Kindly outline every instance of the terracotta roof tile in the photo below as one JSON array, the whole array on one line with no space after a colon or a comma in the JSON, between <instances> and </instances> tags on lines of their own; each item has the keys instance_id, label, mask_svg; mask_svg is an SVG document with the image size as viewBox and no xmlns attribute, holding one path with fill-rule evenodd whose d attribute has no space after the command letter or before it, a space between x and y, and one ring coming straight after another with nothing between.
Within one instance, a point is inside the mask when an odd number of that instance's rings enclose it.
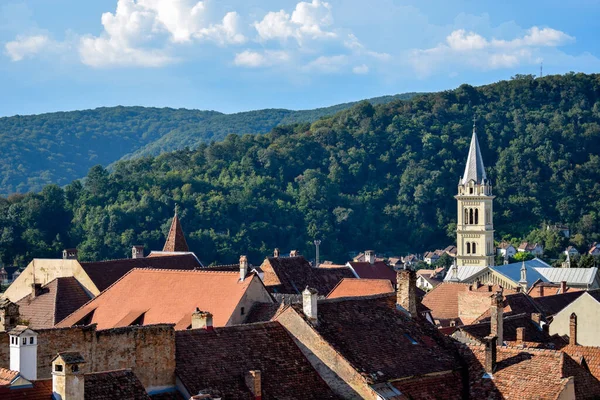
<instances>
[{"instance_id":1,"label":"terracotta roof tile","mask_svg":"<svg viewBox=\"0 0 600 400\"><path fill-rule=\"evenodd\" d=\"M331 298L349 297L364 296L394 292L394 289L390 281L386 279L367 279L343 278L336 286L326 297Z\"/></svg>"},{"instance_id":2,"label":"terracotta roof tile","mask_svg":"<svg viewBox=\"0 0 600 400\"><path fill-rule=\"evenodd\" d=\"M85 374L84 379L84 400L110 400L117 399L140 400L151 400L146 392L144 387L135 374L129 369L120 370Z\"/></svg>"},{"instance_id":3,"label":"terracotta roof tile","mask_svg":"<svg viewBox=\"0 0 600 400\"><path fill-rule=\"evenodd\" d=\"M405 395L408 395L411 400L459 400L464 398L462 393L463 389L462 384L462 378L459 372L451 371L445 373L428 376L413 377L393 382L393 385Z\"/></svg>"},{"instance_id":4,"label":"terracotta roof tile","mask_svg":"<svg viewBox=\"0 0 600 400\"><path fill-rule=\"evenodd\" d=\"M319 323L314 328L334 349L350 362L356 370L368 375L376 382L383 382L400 378L453 370L460 368L452 341L443 335L431 324L422 318L410 318L396 308L396 294L372 296L359 298L327 299L318 301L318 313ZM302 304L292 304L290 307L303 317Z\"/></svg>"},{"instance_id":5,"label":"terracotta roof tile","mask_svg":"<svg viewBox=\"0 0 600 400\"><path fill-rule=\"evenodd\" d=\"M239 273L214 271L185 271L150 269L135 269L84 306L59 323L57 327L68 327L80 323L87 315L94 312L87 323L96 323L98 329L106 329L126 325L133 322L139 317L144 320L140 323L146 325L164 323L176 324L175 329L187 329L191 322L191 314L196 308L213 313L213 322L215 326L224 326L228 322L252 281L260 279L254 274L240 283Z\"/></svg>"},{"instance_id":6,"label":"terracotta roof tile","mask_svg":"<svg viewBox=\"0 0 600 400\"><path fill-rule=\"evenodd\" d=\"M28 321L31 328L36 329L50 328L89 301L90 297L78 281L73 277L60 277L53 280L41 287L39 293L34 297L30 294L17 302L21 319Z\"/></svg>"},{"instance_id":7,"label":"terracotta roof tile","mask_svg":"<svg viewBox=\"0 0 600 400\"><path fill-rule=\"evenodd\" d=\"M81 266L99 290L103 291L134 268L151 268L166 269L191 270L203 268L194 254L190 253L186 254L156 255L154 253L149 256L144 258L130 259L112 260L96 262L80 262Z\"/></svg>"},{"instance_id":8,"label":"terracotta roof tile","mask_svg":"<svg viewBox=\"0 0 600 400\"><path fill-rule=\"evenodd\" d=\"M251 309L248 314L246 320L244 321L247 325L248 323L265 322L270 321L276 317L286 306L282 303L256 303Z\"/></svg>"},{"instance_id":9,"label":"terracotta roof tile","mask_svg":"<svg viewBox=\"0 0 600 400\"><path fill-rule=\"evenodd\" d=\"M19 373L20 372L11 370L4 368L0 368L0 386L5 386L10 384L19 374Z\"/></svg>"},{"instance_id":10,"label":"terracotta roof tile","mask_svg":"<svg viewBox=\"0 0 600 400\"><path fill-rule=\"evenodd\" d=\"M177 213L176 213L173 218L169 232L164 246L163 251L168 252L188 252L189 250Z\"/></svg>"},{"instance_id":11,"label":"terracotta roof tile","mask_svg":"<svg viewBox=\"0 0 600 400\"><path fill-rule=\"evenodd\" d=\"M0 399L5 400L48 400L52 398L52 379L46 380L38 380L32 382L33 387L13 389L6 387L0 387Z\"/></svg>"},{"instance_id":12,"label":"terracotta roof tile","mask_svg":"<svg viewBox=\"0 0 600 400\"><path fill-rule=\"evenodd\" d=\"M394 271L392 267L383 262L376 261L375 263L371 264L368 262L349 262L349 264L355 272L358 277L362 279L386 279L391 281L396 286L396 271Z\"/></svg>"},{"instance_id":13,"label":"terracotta roof tile","mask_svg":"<svg viewBox=\"0 0 600 400\"><path fill-rule=\"evenodd\" d=\"M539 313L542 311L531 297L524 293L514 293L504 295L504 302L505 306L503 310L503 316L508 316L520 314L525 314L530 315L533 313ZM490 308L474 320L475 323L480 322L489 321L491 314Z\"/></svg>"},{"instance_id":14,"label":"terracotta roof tile","mask_svg":"<svg viewBox=\"0 0 600 400\"><path fill-rule=\"evenodd\" d=\"M223 399L250 399L251 394L244 381L245 374L251 370L260 370L262 377L262 400L297 398L302 399L334 399L338 398L320 377L305 357L284 328L277 322L261 323L217 328L212 332L202 330L180 331L176 333L176 375L191 395L207 389L214 393L219 393Z\"/></svg>"},{"instance_id":15,"label":"terracotta roof tile","mask_svg":"<svg viewBox=\"0 0 600 400\"><path fill-rule=\"evenodd\" d=\"M266 287L273 293L296 294L300 294L305 287L309 286L316 289L320 294L324 295L328 293L344 278L354 278L355 276L350 269L346 267L340 268L315 268L302 256L296 257L268 257L260 267L264 273L263 277L263 281Z\"/></svg>"},{"instance_id":16,"label":"terracotta roof tile","mask_svg":"<svg viewBox=\"0 0 600 400\"><path fill-rule=\"evenodd\" d=\"M581 364L585 359L585 364L589 370L596 378L600 380L600 347L585 346L575 345L567 345L561 350L568 354L574 359Z\"/></svg>"}]
</instances>

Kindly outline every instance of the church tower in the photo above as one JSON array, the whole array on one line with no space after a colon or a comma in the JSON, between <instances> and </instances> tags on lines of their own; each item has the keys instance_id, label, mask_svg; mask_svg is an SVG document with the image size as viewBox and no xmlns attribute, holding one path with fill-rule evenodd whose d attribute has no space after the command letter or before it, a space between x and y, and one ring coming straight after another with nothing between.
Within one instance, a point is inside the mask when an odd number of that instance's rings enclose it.
<instances>
[{"instance_id":1,"label":"church tower","mask_svg":"<svg viewBox=\"0 0 600 400\"><path fill-rule=\"evenodd\" d=\"M486 175L474 123L468 158L464 173L459 182L457 199L458 212L457 225L457 266L494 266L493 198L491 184Z\"/></svg>"}]
</instances>

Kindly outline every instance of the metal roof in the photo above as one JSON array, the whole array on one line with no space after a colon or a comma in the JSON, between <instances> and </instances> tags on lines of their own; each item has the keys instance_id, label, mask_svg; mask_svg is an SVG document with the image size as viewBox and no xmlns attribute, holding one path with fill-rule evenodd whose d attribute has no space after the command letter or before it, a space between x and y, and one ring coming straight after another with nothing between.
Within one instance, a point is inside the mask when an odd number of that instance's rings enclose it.
<instances>
[{"instance_id":1,"label":"metal roof","mask_svg":"<svg viewBox=\"0 0 600 400\"><path fill-rule=\"evenodd\" d=\"M468 279L472 276L482 271L488 267L480 266L457 266L458 271L457 275L460 282ZM443 280L447 282L451 280L452 276L452 270L450 269Z\"/></svg>"}]
</instances>

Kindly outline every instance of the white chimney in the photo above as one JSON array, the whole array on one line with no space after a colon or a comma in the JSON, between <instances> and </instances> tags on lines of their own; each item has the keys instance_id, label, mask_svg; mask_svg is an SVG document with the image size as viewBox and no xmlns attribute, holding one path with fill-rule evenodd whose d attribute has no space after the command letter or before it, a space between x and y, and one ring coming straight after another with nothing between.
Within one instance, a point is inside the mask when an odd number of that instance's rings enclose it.
<instances>
[{"instance_id":1,"label":"white chimney","mask_svg":"<svg viewBox=\"0 0 600 400\"><path fill-rule=\"evenodd\" d=\"M307 287L302 293L303 299L303 311L306 316L314 323L318 323L317 306L317 299L318 293L316 289Z\"/></svg>"},{"instance_id":2,"label":"white chimney","mask_svg":"<svg viewBox=\"0 0 600 400\"><path fill-rule=\"evenodd\" d=\"M240 281L244 281L246 276L248 272L248 261L246 256L242 255L239 260L240 276Z\"/></svg>"},{"instance_id":3,"label":"white chimney","mask_svg":"<svg viewBox=\"0 0 600 400\"><path fill-rule=\"evenodd\" d=\"M52 361L52 383L53 399L62 400L79 400L85 398L85 392L84 375L82 370L82 366L85 362L83 356L77 352L61 352Z\"/></svg>"},{"instance_id":4,"label":"white chimney","mask_svg":"<svg viewBox=\"0 0 600 400\"><path fill-rule=\"evenodd\" d=\"M67 260L68 259L74 259L74 260L78 259L78 250L75 248L70 248L72 249L67 249L63 250L63 259Z\"/></svg>"},{"instance_id":5,"label":"white chimney","mask_svg":"<svg viewBox=\"0 0 600 400\"><path fill-rule=\"evenodd\" d=\"M371 263L369 264L374 264L375 262L375 254L373 250L366 250L365 253L365 261Z\"/></svg>"},{"instance_id":6,"label":"white chimney","mask_svg":"<svg viewBox=\"0 0 600 400\"><path fill-rule=\"evenodd\" d=\"M10 370L17 371L26 379L31 380L37 380L37 343L38 345L37 333L25 326L19 325L9 332L10 364Z\"/></svg>"},{"instance_id":7,"label":"white chimney","mask_svg":"<svg viewBox=\"0 0 600 400\"><path fill-rule=\"evenodd\" d=\"M213 315L209 312L202 311L197 307L195 311L192 315L191 321L191 325L192 329L204 329L209 331L213 329Z\"/></svg>"},{"instance_id":8,"label":"white chimney","mask_svg":"<svg viewBox=\"0 0 600 400\"><path fill-rule=\"evenodd\" d=\"M144 246L138 245L132 247L132 258L135 259L140 258L144 258Z\"/></svg>"}]
</instances>

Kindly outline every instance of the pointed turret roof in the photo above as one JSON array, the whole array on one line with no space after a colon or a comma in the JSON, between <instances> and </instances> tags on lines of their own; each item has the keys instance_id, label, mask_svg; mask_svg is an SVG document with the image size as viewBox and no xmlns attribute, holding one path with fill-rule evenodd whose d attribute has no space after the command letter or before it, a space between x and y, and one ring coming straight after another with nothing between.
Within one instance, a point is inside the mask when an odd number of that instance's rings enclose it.
<instances>
[{"instance_id":1,"label":"pointed turret roof","mask_svg":"<svg viewBox=\"0 0 600 400\"><path fill-rule=\"evenodd\" d=\"M481 183L485 179L487 179L485 171L481 153L476 132L475 124L473 125L473 132L469 152L465 169L461 182L461 184L465 184L472 180L473 180L477 183Z\"/></svg>"},{"instance_id":2,"label":"pointed turret roof","mask_svg":"<svg viewBox=\"0 0 600 400\"><path fill-rule=\"evenodd\" d=\"M168 236L163 249L164 252L190 252L178 217L176 207L175 212L169 232Z\"/></svg>"}]
</instances>

